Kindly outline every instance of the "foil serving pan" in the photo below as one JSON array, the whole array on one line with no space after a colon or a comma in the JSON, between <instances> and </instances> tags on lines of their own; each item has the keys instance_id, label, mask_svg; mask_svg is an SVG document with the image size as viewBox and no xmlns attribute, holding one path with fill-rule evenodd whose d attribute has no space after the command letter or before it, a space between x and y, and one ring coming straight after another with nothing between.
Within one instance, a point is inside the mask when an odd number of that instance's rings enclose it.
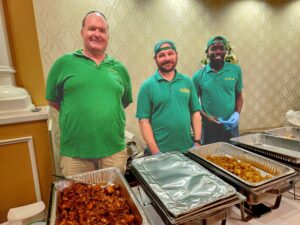
<instances>
[{"instance_id":1,"label":"foil serving pan","mask_svg":"<svg viewBox=\"0 0 300 225\"><path fill-rule=\"evenodd\" d=\"M50 201L49 202L49 209L47 221L47 224L53 225L57 225L57 216L58 212L57 207L59 204L60 199L60 195L63 189L71 185L72 183L77 182L89 184L101 184L106 185L113 184L117 184L120 186L121 196L126 199L126 201L133 214L135 217L135 223L138 225L149 225L150 223L147 218L145 213L139 203L127 182L122 174L118 168L110 167L112 168L108 168L80 174L68 177L67 179L58 181L53 183Z\"/></svg>"},{"instance_id":2,"label":"foil serving pan","mask_svg":"<svg viewBox=\"0 0 300 225\"><path fill-rule=\"evenodd\" d=\"M267 183L271 183L273 181L278 179L295 173L295 170L268 158L250 152L230 144L221 142L211 144L202 146L197 148L193 148L189 150L189 153L195 156L200 158L206 162L238 180L243 183L247 185L252 187L256 187L261 186ZM245 180L216 164L206 159L209 156L226 156L237 159L242 162L249 163L253 166L259 171L262 176L271 175L271 178L258 182L250 182Z\"/></svg>"},{"instance_id":3,"label":"foil serving pan","mask_svg":"<svg viewBox=\"0 0 300 225\"><path fill-rule=\"evenodd\" d=\"M222 180L197 163L178 152L171 152L163 154L157 155L133 160L132 165L139 175L151 190L156 197L173 216L177 217L181 215L186 214L212 203L229 197L235 194L236 190L230 185L226 183Z\"/></svg>"},{"instance_id":4,"label":"foil serving pan","mask_svg":"<svg viewBox=\"0 0 300 225\"><path fill-rule=\"evenodd\" d=\"M290 163L296 164L300 164L300 141L289 139L284 138L272 135L261 133L254 133L256 134L251 134L229 139L233 142L257 152L261 154L275 158Z\"/></svg>"},{"instance_id":5,"label":"foil serving pan","mask_svg":"<svg viewBox=\"0 0 300 225\"><path fill-rule=\"evenodd\" d=\"M192 211L189 213L185 214L175 217L169 212L160 200L149 186L135 169L134 167L131 167L131 170L147 195L151 201L151 203L166 225L189 224L199 224L199 220L204 220L202 219L213 221L225 220L228 217L231 207L247 200L244 196L237 192L233 195L219 201L214 202L210 204L208 204L197 210Z\"/></svg>"},{"instance_id":6,"label":"foil serving pan","mask_svg":"<svg viewBox=\"0 0 300 225\"><path fill-rule=\"evenodd\" d=\"M264 133L276 136L287 139L296 140L300 141L300 128L287 126L288 127L284 127L272 129L264 131Z\"/></svg>"}]
</instances>

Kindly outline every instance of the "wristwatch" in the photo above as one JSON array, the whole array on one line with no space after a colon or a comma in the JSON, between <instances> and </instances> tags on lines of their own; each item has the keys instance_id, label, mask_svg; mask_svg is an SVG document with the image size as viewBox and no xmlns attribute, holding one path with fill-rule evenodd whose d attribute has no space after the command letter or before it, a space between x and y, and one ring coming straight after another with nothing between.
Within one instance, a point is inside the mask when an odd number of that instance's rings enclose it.
<instances>
[{"instance_id":1,"label":"wristwatch","mask_svg":"<svg viewBox=\"0 0 300 225\"><path fill-rule=\"evenodd\" d=\"M194 143L196 143L201 144L201 140L194 139Z\"/></svg>"}]
</instances>

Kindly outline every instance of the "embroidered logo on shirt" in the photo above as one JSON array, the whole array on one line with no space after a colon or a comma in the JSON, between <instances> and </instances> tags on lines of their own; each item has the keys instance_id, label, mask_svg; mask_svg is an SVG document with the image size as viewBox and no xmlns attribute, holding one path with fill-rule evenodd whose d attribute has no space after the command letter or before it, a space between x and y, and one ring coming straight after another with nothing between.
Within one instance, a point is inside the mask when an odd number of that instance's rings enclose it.
<instances>
[{"instance_id":1,"label":"embroidered logo on shirt","mask_svg":"<svg viewBox=\"0 0 300 225\"><path fill-rule=\"evenodd\" d=\"M235 78L231 77L225 77L225 80L231 81L235 81Z\"/></svg>"},{"instance_id":2,"label":"embroidered logo on shirt","mask_svg":"<svg viewBox=\"0 0 300 225\"><path fill-rule=\"evenodd\" d=\"M180 92L189 93L190 93L190 90L187 88L180 88Z\"/></svg>"}]
</instances>

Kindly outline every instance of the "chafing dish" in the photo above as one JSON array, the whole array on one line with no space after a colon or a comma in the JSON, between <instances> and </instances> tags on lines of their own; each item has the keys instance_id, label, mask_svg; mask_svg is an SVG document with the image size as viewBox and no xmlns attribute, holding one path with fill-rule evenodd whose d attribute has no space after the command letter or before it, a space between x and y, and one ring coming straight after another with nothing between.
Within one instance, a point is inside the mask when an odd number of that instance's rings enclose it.
<instances>
[{"instance_id":1,"label":"chafing dish","mask_svg":"<svg viewBox=\"0 0 300 225\"><path fill-rule=\"evenodd\" d=\"M232 142L240 146L263 155L280 161L286 163L290 166L299 171L300 169L300 141L289 139L284 138L272 135L261 133L256 133L242 136L231 139Z\"/></svg>"},{"instance_id":2,"label":"chafing dish","mask_svg":"<svg viewBox=\"0 0 300 225\"><path fill-rule=\"evenodd\" d=\"M146 225L150 224L143 210L131 189L119 169L115 168L108 168L86 173L84 173L68 177L67 179L61 180L53 183L51 193L51 197L49 203L49 209L47 217L47 224L54 225L57 223L57 207L59 203L59 196L62 190L70 185L75 182L79 182L89 184L103 184L107 185L112 184L118 184L120 187L122 197L126 199L126 201L135 217L135 223L141 225Z\"/></svg>"},{"instance_id":3,"label":"chafing dish","mask_svg":"<svg viewBox=\"0 0 300 225\"><path fill-rule=\"evenodd\" d=\"M268 129L270 130L263 131L264 133L276 136L287 139L297 140L300 141L300 128L287 126L288 127L283 127L272 129Z\"/></svg>"},{"instance_id":4,"label":"chafing dish","mask_svg":"<svg viewBox=\"0 0 300 225\"><path fill-rule=\"evenodd\" d=\"M268 208L271 210L279 207L282 195L282 193L293 188L294 180L297 176L297 174L294 169L284 165L278 162L264 157L227 143L220 142L212 144L206 145L196 148L191 148L187 154L187 156L204 166L233 186L248 199L245 203L246 207L247 208L241 207L242 220L246 221L252 218L253 215L256 216L252 209L259 205L261 206L264 201L272 197L277 197L274 206ZM268 173L272 174L272 178L256 183L250 183L238 177L232 173L211 162L205 158L209 155L225 155L236 158L241 161L250 163L260 171L263 173ZM249 214L248 216L244 215L246 210Z\"/></svg>"},{"instance_id":5,"label":"chafing dish","mask_svg":"<svg viewBox=\"0 0 300 225\"><path fill-rule=\"evenodd\" d=\"M214 175L197 163L180 153L176 152L172 152L155 156L151 156L133 160L131 166L131 170L141 186L151 200L162 220L167 224L180 224L185 222L189 222L203 220L221 220L225 222L231 206L242 202L246 199L232 187Z\"/></svg>"}]
</instances>

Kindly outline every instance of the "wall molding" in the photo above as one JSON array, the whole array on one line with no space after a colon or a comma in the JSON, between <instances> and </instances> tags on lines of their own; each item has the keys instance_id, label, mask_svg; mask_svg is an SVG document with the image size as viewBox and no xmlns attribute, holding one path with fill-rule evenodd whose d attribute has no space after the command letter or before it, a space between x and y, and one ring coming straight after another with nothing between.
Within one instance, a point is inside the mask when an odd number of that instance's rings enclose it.
<instances>
[{"instance_id":1,"label":"wall molding","mask_svg":"<svg viewBox=\"0 0 300 225\"><path fill-rule=\"evenodd\" d=\"M35 193L37 201L41 201L42 200L41 195L40 183L39 181L38 170L36 160L35 151L33 143L33 139L32 136L28 136L24 137L16 138L12 139L8 139L0 140L0 146L3 145L10 145L18 143L22 143L27 142L28 148L29 153L30 157L31 166L33 178L34 183Z\"/></svg>"},{"instance_id":2,"label":"wall molding","mask_svg":"<svg viewBox=\"0 0 300 225\"><path fill-rule=\"evenodd\" d=\"M19 123L30 122L42 120L46 120L48 119L49 111L49 106L40 106L34 109L37 109L37 111L26 111L8 112L0 113L0 125L14 124Z\"/></svg>"},{"instance_id":3,"label":"wall molding","mask_svg":"<svg viewBox=\"0 0 300 225\"><path fill-rule=\"evenodd\" d=\"M0 74L5 73L10 73L15 74L16 72L17 71L13 68L9 66L4 66L0 65Z\"/></svg>"}]
</instances>

